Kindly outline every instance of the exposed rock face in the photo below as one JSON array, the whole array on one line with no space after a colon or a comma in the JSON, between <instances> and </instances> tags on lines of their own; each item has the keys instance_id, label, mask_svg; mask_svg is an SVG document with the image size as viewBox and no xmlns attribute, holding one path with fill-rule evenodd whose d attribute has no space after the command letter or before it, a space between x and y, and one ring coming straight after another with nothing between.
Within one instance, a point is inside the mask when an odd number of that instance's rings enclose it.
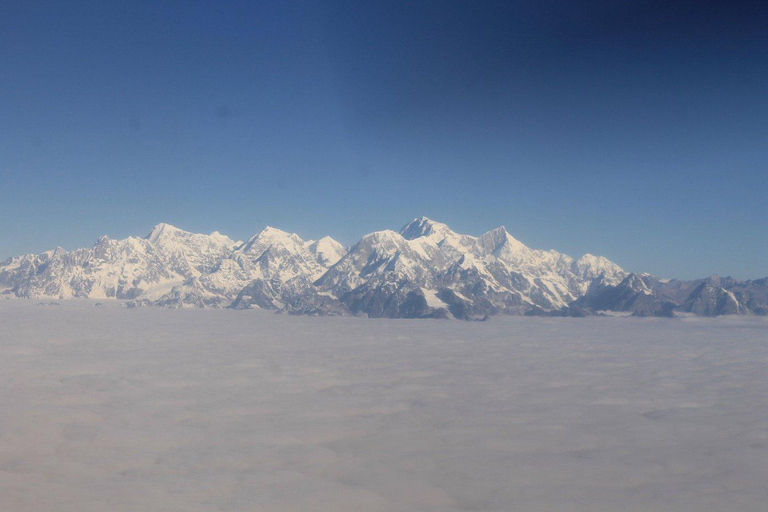
<instances>
[{"instance_id":1,"label":"exposed rock face","mask_svg":"<svg viewBox=\"0 0 768 512\"><path fill-rule=\"evenodd\" d=\"M572 303L569 307L582 309L587 314L600 311L630 312L637 316L674 316L675 312L686 312L704 316L713 316L733 314L747 314L764 315L768 314L768 278L751 281L741 281L729 277L723 278L716 276L692 281L662 280L649 275L631 274L617 285L606 285L597 281L585 295Z\"/></svg>"},{"instance_id":2,"label":"exposed rock face","mask_svg":"<svg viewBox=\"0 0 768 512\"><path fill-rule=\"evenodd\" d=\"M110 239L104 235L92 248L68 252L60 248L41 254L11 258L0 264L0 296L61 299L76 297L124 299L131 306L259 308L295 314L322 315L362 315L371 317L484 319L497 313L582 316L620 311L639 316L672 316L677 311L709 316L725 314L768 314L768 279L748 281L714 277L693 281L662 280L646 274L629 274L604 257L587 254L576 260L560 252L531 249L511 235L503 226L476 237L455 233L447 225L422 217L407 224L398 232L387 230L368 234L347 250L330 237L308 242L293 234L268 226L242 244L216 232L206 235L187 232L166 224L158 224L146 238Z\"/></svg>"},{"instance_id":3,"label":"exposed rock face","mask_svg":"<svg viewBox=\"0 0 768 512\"><path fill-rule=\"evenodd\" d=\"M595 281L585 295L572 303L570 307L578 309L582 315L597 311L606 311L629 312L636 316L672 316L675 304L658 297L654 294L649 277L630 274L618 284L612 285L600 280Z\"/></svg>"}]
</instances>

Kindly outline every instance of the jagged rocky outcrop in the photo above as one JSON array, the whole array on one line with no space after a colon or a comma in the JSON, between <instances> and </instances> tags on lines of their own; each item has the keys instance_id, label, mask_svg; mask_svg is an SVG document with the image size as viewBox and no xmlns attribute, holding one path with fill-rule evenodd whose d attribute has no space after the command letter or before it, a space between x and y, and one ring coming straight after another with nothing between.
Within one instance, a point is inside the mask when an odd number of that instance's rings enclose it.
<instances>
[{"instance_id":1,"label":"jagged rocky outcrop","mask_svg":"<svg viewBox=\"0 0 768 512\"><path fill-rule=\"evenodd\" d=\"M630 313L635 316L647 316L670 317L678 313L691 313L703 316L714 316L734 314L749 315L768 315L768 278L744 281L728 277L723 278L716 276L691 281L663 280L647 274L630 274L616 285L607 284L597 280L584 295L565 308L555 312L537 311L533 314L584 316L606 311Z\"/></svg>"},{"instance_id":2,"label":"jagged rocky outcrop","mask_svg":"<svg viewBox=\"0 0 768 512\"><path fill-rule=\"evenodd\" d=\"M348 249L329 237L307 241L293 234L268 226L244 242L236 242L217 232L207 235L187 232L166 224L158 224L147 237L114 240L102 236L92 248L69 251L60 248L37 255L25 255L0 262L0 296L62 299L79 297L123 299L128 306L260 308L293 314L320 315L357 315L394 318L449 318L480 320L496 314L582 316L619 312L641 316L673 316L677 311L710 316L725 314L768 314L768 279L745 281L715 277L692 281L664 280L645 274L628 273L606 258L587 254L576 260L558 251L530 249L501 226L476 237L453 232L447 225L423 217L406 224L399 232L388 230L370 233Z\"/></svg>"},{"instance_id":3,"label":"jagged rocky outcrop","mask_svg":"<svg viewBox=\"0 0 768 512\"><path fill-rule=\"evenodd\" d=\"M601 280L596 280L586 294L575 301L568 308L577 309L582 315L588 312L601 311L630 312L635 316L660 316L671 317L676 304L664 298L654 294L650 276L642 276L635 274L630 274L620 282L612 285Z\"/></svg>"}]
</instances>

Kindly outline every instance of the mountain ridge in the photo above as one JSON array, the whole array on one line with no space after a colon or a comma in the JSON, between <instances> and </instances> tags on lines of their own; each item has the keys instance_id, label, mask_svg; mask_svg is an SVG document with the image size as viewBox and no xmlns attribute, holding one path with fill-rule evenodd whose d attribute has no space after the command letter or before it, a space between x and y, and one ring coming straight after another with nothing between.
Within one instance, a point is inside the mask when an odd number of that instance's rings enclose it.
<instances>
[{"instance_id":1,"label":"mountain ridge","mask_svg":"<svg viewBox=\"0 0 768 512\"><path fill-rule=\"evenodd\" d=\"M295 234L268 225L242 243L215 231L209 234L192 233L166 223L158 223L147 236L113 240L104 234L92 247L67 251L59 247L43 253L17 256L0 263L0 297L45 299L90 298L123 300L129 306L260 308L293 314L330 315L360 315L372 317L481 319L496 314L583 316L611 312L647 316L673 316L678 313L712 316L727 314L768 315L768 278L746 281L714 276L692 281L661 279L651 275L627 272L607 258L586 253L577 259L554 250L531 249L501 226L476 236L457 233L445 224L421 216L405 224L399 231L386 229L369 233L347 248L330 237L305 241Z\"/></svg>"}]
</instances>

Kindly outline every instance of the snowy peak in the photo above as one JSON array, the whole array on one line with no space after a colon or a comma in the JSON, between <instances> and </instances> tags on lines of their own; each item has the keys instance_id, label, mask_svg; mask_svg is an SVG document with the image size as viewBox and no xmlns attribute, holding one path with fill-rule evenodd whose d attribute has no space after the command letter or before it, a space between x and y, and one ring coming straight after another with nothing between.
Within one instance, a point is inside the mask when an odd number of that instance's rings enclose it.
<instances>
[{"instance_id":1,"label":"snowy peak","mask_svg":"<svg viewBox=\"0 0 768 512\"><path fill-rule=\"evenodd\" d=\"M502 259L509 259L513 261L518 261L522 255L532 252L529 248L509 234L503 225L497 228L487 232L478 237L477 242L478 247L484 252Z\"/></svg>"},{"instance_id":2,"label":"snowy peak","mask_svg":"<svg viewBox=\"0 0 768 512\"><path fill-rule=\"evenodd\" d=\"M153 245L173 249L182 246L186 246L191 249L203 251L224 248L230 250L236 245L233 240L217 231L207 235L186 231L166 223L161 223L154 227L152 231L145 239Z\"/></svg>"},{"instance_id":3,"label":"snowy peak","mask_svg":"<svg viewBox=\"0 0 768 512\"><path fill-rule=\"evenodd\" d=\"M346 250L339 242L328 236L307 244L307 248L320 265L327 268L335 264L346 254Z\"/></svg>"},{"instance_id":4,"label":"snowy peak","mask_svg":"<svg viewBox=\"0 0 768 512\"><path fill-rule=\"evenodd\" d=\"M627 274L617 265L606 258L601 256L595 256L587 253L572 264L572 272L582 279L587 280L594 279L602 277L606 284L618 284Z\"/></svg>"},{"instance_id":5,"label":"snowy peak","mask_svg":"<svg viewBox=\"0 0 768 512\"><path fill-rule=\"evenodd\" d=\"M402 237L408 240L413 240L422 237L435 237L444 238L455 233L445 224L433 221L426 217L420 217L413 220L404 226L399 232Z\"/></svg>"},{"instance_id":6,"label":"snowy peak","mask_svg":"<svg viewBox=\"0 0 768 512\"><path fill-rule=\"evenodd\" d=\"M455 258L472 251L474 246L476 246L476 237L456 233L445 224L431 220L426 217L421 217L414 220L407 224L401 229L400 234L404 239L415 242L429 243L436 244L445 254Z\"/></svg>"},{"instance_id":7,"label":"snowy peak","mask_svg":"<svg viewBox=\"0 0 768 512\"><path fill-rule=\"evenodd\" d=\"M292 238L299 238L296 234L287 232L277 228L270 226L266 226L260 231L254 235L249 239L248 243L258 240L282 240Z\"/></svg>"},{"instance_id":8,"label":"snowy peak","mask_svg":"<svg viewBox=\"0 0 768 512\"><path fill-rule=\"evenodd\" d=\"M390 229L386 229L372 232L365 235L361 238L360 242L376 243L387 242L398 242L404 239L400 234Z\"/></svg>"},{"instance_id":9,"label":"snowy peak","mask_svg":"<svg viewBox=\"0 0 768 512\"><path fill-rule=\"evenodd\" d=\"M652 295L651 289L639 275L631 273L621 282L619 286L629 289L635 292L644 294L648 295Z\"/></svg>"},{"instance_id":10,"label":"snowy peak","mask_svg":"<svg viewBox=\"0 0 768 512\"><path fill-rule=\"evenodd\" d=\"M36 298L116 298L146 305L174 306L259 307L301 314L362 314L370 316L421 318L448 317L474 319L493 314L562 313L584 314L602 310L627 311L640 315L669 316L673 310L708 315L739 313L768 315L768 280L744 281L716 277L690 282L663 280L644 274L629 274L604 257L586 254L577 260L556 251L532 249L513 237L502 225L477 237L455 233L446 225L422 216L406 224L400 231L382 230L365 235L348 250L330 237L305 242L297 235L267 225L242 245L219 233L197 234L160 222L146 238L129 237L119 240L101 236L93 247L69 251L59 248L40 254L11 258L0 264L0 296Z\"/></svg>"},{"instance_id":11,"label":"snowy peak","mask_svg":"<svg viewBox=\"0 0 768 512\"><path fill-rule=\"evenodd\" d=\"M259 255L271 246L275 244L291 247L304 244L303 240L295 234L284 231L270 226L267 226L256 234L251 237L238 251L242 253L253 254Z\"/></svg>"},{"instance_id":12,"label":"snowy peak","mask_svg":"<svg viewBox=\"0 0 768 512\"><path fill-rule=\"evenodd\" d=\"M251 238L241 247L235 250L233 257L241 268L247 280L265 279L286 282L297 278L309 282L314 281L324 273L327 267L319 261L323 258L310 251L311 243L306 243L298 235L268 226ZM317 246L321 251L326 250L322 254L327 260L338 256L333 253L338 249L336 242L329 239L324 241Z\"/></svg>"},{"instance_id":13,"label":"snowy peak","mask_svg":"<svg viewBox=\"0 0 768 512\"><path fill-rule=\"evenodd\" d=\"M409 252L411 244L418 246L417 242L407 240L398 233L392 230L383 230L370 233L364 236L355 244L350 249L344 259L355 259L373 257L379 258L396 256L398 253Z\"/></svg>"},{"instance_id":14,"label":"snowy peak","mask_svg":"<svg viewBox=\"0 0 768 512\"><path fill-rule=\"evenodd\" d=\"M146 239L141 242L150 244L158 258L170 266L178 273L186 277L197 277L201 274L211 272L222 259L230 254L236 243L228 237L217 232L213 232L209 235L189 232L165 223L157 225Z\"/></svg>"},{"instance_id":15,"label":"snowy peak","mask_svg":"<svg viewBox=\"0 0 768 512\"><path fill-rule=\"evenodd\" d=\"M151 232L146 238L150 243L154 244L158 242L161 238L173 237L177 236L182 233L187 233L172 225L164 223L160 223L155 226Z\"/></svg>"}]
</instances>

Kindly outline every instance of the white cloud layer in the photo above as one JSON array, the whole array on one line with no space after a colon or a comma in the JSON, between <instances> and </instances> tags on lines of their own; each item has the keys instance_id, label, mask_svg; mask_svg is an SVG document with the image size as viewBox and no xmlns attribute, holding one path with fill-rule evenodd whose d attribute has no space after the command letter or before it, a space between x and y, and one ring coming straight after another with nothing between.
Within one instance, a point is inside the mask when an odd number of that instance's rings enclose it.
<instances>
[{"instance_id":1,"label":"white cloud layer","mask_svg":"<svg viewBox=\"0 0 768 512\"><path fill-rule=\"evenodd\" d=\"M103 308L90 307L92 302L66 301L57 306L38 306L36 301L0 300L0 509L19 511L227 510L258 511L647 511L763 510L768 500L768 320L756 318L645 320L629 318L494 318L488 323L289 317L256 311L124 309L107 302Z\"/></svg>"}]
</instances>

